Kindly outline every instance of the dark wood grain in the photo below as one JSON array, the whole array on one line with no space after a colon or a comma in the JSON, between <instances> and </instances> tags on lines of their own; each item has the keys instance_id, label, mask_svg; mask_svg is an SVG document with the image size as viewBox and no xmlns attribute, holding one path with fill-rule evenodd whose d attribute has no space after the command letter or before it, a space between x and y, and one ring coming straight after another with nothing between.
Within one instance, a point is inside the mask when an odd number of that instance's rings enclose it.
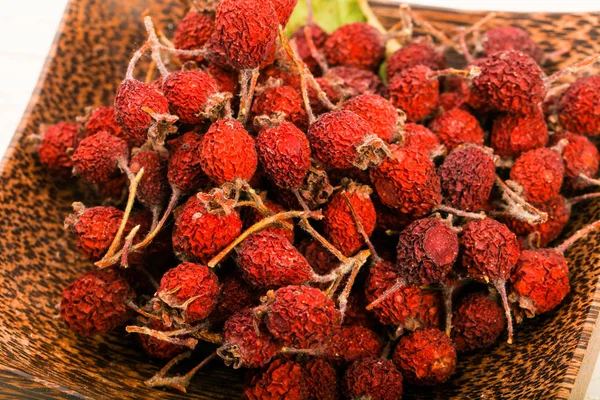
<instances>
[{"instance_id":1,"label":"dark wood grain","mask_svg":"<svg viewBox=\"0 0 600 400\"><path fill-rule=\"evenodd\" d=\"M73 183L55 180L27 150L25 136L38 131L41 124L74 119L88 105L111 104L116 86L124 75L126 64L134 49L144 39L140 15L151 2L153 12L168 36L173 31L169 21L176 21L183 12L177 1L112 0L72 0L31 101L0 168L0 312L2 319L0 336L0 398L59 398L78 397L122 399L184 399L180 394L146 388L142 382L155 373L161 364L149 360L139 352L133 339L121 332L95 339L82 339L67 330L56 317L60 292L65 284L92 266L78 255L72 240L63 230L63 220L74 200L92 198ZM568 398L574 387L581 393L587 383L581 369L582 363L592 365L598 352L588 350L600 306L600 255L597 235L580 242L568 254L571 265L572 292L558 310L534 321L528 321L516 329L516 344L499 343L488 352L462 357L456 377L446 385L430 390L407 390L407 398ZM517 14L501 13L491 25L516 24L530 30L546 50L557 49L570 42L575 48L557 65L564 65L599 50L600 14L561 15L557 14ZM226 399L239 398L243 373L227 369L216 361L194 378L187 398L208 399ZM476 21L484 13L462 13L425 9L421 14L446 31ZM590 220L600 218L600 202L579 206L570 226L571 230ZM387 26L396 21L396 6L378 5L374 9Z\"/></svg>"}]
</instances>

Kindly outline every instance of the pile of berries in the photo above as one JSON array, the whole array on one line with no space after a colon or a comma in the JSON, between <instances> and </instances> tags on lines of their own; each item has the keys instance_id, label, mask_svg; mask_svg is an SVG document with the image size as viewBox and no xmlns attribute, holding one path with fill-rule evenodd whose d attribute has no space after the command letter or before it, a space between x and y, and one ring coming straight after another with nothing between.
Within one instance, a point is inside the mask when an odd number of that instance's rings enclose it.
<instances>
[{"instance_id":1,"label":"pile of berries","mask_svg":"<svg viewBox=\"0 0 600 400\"><path fill-rule=\"evenodd\" d=\"M65 223L83 257L90 259L91 269L65 287L59 309L64 325L80 336L95 336L122 328L139 337L139 346L151 357L172 361L145 384L185 390L196 370L213 359L229 366L254 370L243 394L247 399L399 399L408 385L440 385L452 378L461 354L520 339L512 324L556 309L569 292L569 264L564 251L600 225L594 222L555 247L546 247L557 239L568 222L572 205L596 196L599 151L588 137L600 135L600 76L579 77L561 94L548 88L567 74L564 70L547 77L542 70L543 52L525 31L510 26L484 32L480 43L464 42L456 47L465 57L464 69L446 68L445 49L429 40L381 31L365 23L352 23L327 34L311 18L288 39L282 32L298 0L221 0L192 5L171 42L158 38L150 17L145 19L148 38L133 57L113 105L92 109L75 122L60 122L41 134L39 161L60 177L77 176L97 193L98 204L75 203ZM214 347L214 353L186 375L167 377L168 369L201 343ZM387 40L402 40L402 47L388 57L385 83L375 73L384 61ZM135 78L136 65L148 51L152 61L145 83ZM570 68L571 72L596 60L592 58ZM475 59L468 46L484 50Z\"/></svg>"}]
</instances>

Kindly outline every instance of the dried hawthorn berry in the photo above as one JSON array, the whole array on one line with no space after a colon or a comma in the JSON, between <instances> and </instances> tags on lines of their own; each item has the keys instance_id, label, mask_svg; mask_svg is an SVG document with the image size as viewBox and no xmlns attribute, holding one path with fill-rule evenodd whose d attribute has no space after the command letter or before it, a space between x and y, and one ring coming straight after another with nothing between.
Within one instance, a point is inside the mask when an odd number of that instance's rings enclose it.
<instances>
[{"instance_id":1,"label":"dried hawthorn berry","mask_svg":"<svg viewBox=\"0 0 600 400\"><path fill-rule=\"evenodd\" d=\"M131 317L131 309L126 305L128 301L135 298L135 294L125 279L114 269L90 271L76 279L63 291L60 306L60 317L74 333L84 336L93 336L108 333L118 326L123 324Z\"/></svg>"},{"instance_id":2,"label":"dried hawthorn berry","mask_svg":"<svg viewBox=\"0 0 600 400\"><path fill-rule=\"evenodd\" d=\"M336 365L344 363L348 364L361 359L378 357L383 350L383 342L377 333L368 328L360 326L342 326L335 330L324 342L321 356L325 358Z\"/></svg>"},{"instance_id":3,"label":"dried hawthorn berry","mask_svg":"<svg viewBox=\"0 0 600 400\"><path fill-rule=\"evenodd\" d=\"M369 187L351 183L348 188L336 192L330 199L324 211L324 229L325 235L337 249L338 249L346 256L350 256L356 253L365 244L365 240L357 227L354 215L355 214L366 234L370 236L375 228L377 216L373 203L370 198L371 191ZM347 200L351 205L352 209L348 206Z\"/></svg>"},{"instance_id":4,"label":"dried hawthorn berry","mask_svg":"<svg viewBox=\"0 0 600 400\"><path fill-rule=\"evenodd\" d=\"M398 122L398 112L394 106L386 99L376 94L365 94L352 98L343 104L342 109L351 111L363 118L369 124L372 133L376 134L379 138L388 143L396 141L400 135L400 130Z\"/></svg>"},{"instance_id":5,"label":"dried hawthorn berry","mask_svg":"<svg viewBox=\"0 0 600 400\"><path fill-rule=\"evenodd\" d=\"M322 245L319 241L313 239L309 239L302 242L299 247L300 252L302 253L316 273L323 275L332 271L339 266L339 260L325 248Z\"/></svg>"},{"instance_id":6,"label":"dried hawthorn berry","mask_svg":"<svg viewBox=\"0 0 600 400\"><path fill-rule=\"evenodd\" d=\"M471 351L488 347L495 343L499 336L506 327L506 322L503 310L499 305L486 294L481 292L474 293L462 299L457 305L452 317L452 340L456 349L459 353Z\"/></svg>"},{"instance_id":7,"label":"dried hawthorn berry","mask_svg":"<svg viewBox=\"0 0 600 400\"><path fill-rule=\"evenodd\" d=\"M182 123L187 124L199 124L207 120L202 114L205 110L209 97L217 92L217 82L204 72L197 70L183 70L171 73L164 78L163 87L163 92L169 103L171 112L177 115Z\"/></svg>"},{"instance_id":8,"label":"dried hawthorn berry","mask_svg":"<svg viewBox=\"0 0 600 400\"><path fill-rule=\"evenodd\" d=\"M126 142L106 132L101 132L97 134L83 139L76 148L72 158L74 167L72 172L87 182L92 183L103 183L108 181L118 175L120 163L126 163L129 156L129 149Z\"/></svg>"},{"instance_id":9,"label":"dried hawthorn berry","mask_svg":"<svg viewBox=\"0 0 600 400\"><path fill-rule=\"evenodd\" d=\"M271 116L279 112L284 113L286 120L290 121L297 127L302 130L306 130L308 126L308 119L301 94L297 89L291 86L280 86L268 88L258 95L254 101L252 108L252 113L256 116L260 116L264 115Z\"/></svg>"},{"instance_id":10,"label":"dried hawthorn berry","mask_svg":"<svg viewBox=\"0 0 600 400\"><path fill-rule=\"evenodd\" d=\"M234 314L246 308L253 306L258 302L259 296L257 291L245 281L241 277L239 273L231 273L224 277L221 282L221 294L217 305L209 317L209 320L213 326L220 326Z\"/></svg>"},{"instance_id":11,"label":"dried hawthorn berry","mask_svg":"<svg viewBox=\"0 0 600 400\"><path fill-rule=\"evenodd\" d=\"M238 213L234 210L228 213L223 210L209 210L197 196L193 196L187 202L176 217L173 232L173 249L178 256L187 260L198 260L204 263L228 245L240 235L242 227L242 222Z\"/></svg>"},{"instance_id":12,"label":"dried hawthorn berry","mask_svg":"<svg viewBox=\"0 0 600 400\"><path fill-rule=\"evenodd\" d=\"M495 163L490 153L481 147L472 145L465 145L454 150L447 156L443 163L438 169L444 201L449 206L467 211L478 211L488 202L495 180Z\"/></svg>"},{"instance_id":13,"label":"dried hawthorn berry","mask_svg":"<svg viewBox=\"0 0 600 400\"><path fill-rule=\"evenodd\" d=\"M522 154L516 161L510 171L510 178L522 186L525 199L530 202L543 203L558 194L562 185L565 173L564 163L560 154L555 150L548 148L541 148L532 150Z\"/></svg>"},{"instance_id":14,"label":"dried hawthorn berry","mask_svg":"<svg viewBox=\"0 0 600 400\"><path fill-rule=\"evenodd\" d=\"M91 136L102 131L107 132L115 136L123 138L121 126L118 123L116 119L116 113L113 106L102 106L104 107L99 107L92 111L84 125L86 136Z\"/></svg>"},{"instance_id":15,"label":"dried hawthorn berry","mask_svg":"<svg viewBox=\"0 0 600 400\"><path fill-rule=\"evenodd\" d=\"M481 42L483 49L483 53L488 56L501 51L510 50L520 51L528 55L535 60L538 64L542 63L544 55L542 50L534 41L528 32L520 28L512 26L504 26L488 30L484 34Z\"/></svg>"},{"instance_id":16,"label":"dried hawthorn berry","mask_svg":"<svg viewBox=\"0 0 600 400\"><path fill-rule=\"evenodd\" d=\"M211 62L206 67L205 71L209 76L213 78L216 83L219 92L226 92L236 94L238 89L239 80L238 79L238 72L234 70L227 69L215 63Z\"/></svg>"},{"instance_id":17,"label":"dried hawthorn berry","mask_svg":"<svg viewBox=\"0 0 600 400\"><path fill-rule=\"evenodd\" d=\"M225 323L223 330L223 344L219 347L218 352L219 356L225 360L226 365L233 365L233 368L258 368L267 365L276 355L281 349L281 344L277 343L271 334L262 325L258 325L252 310L246 309L233 314Z\"/></svg>"},{"instance_id":18,"label":"dried hawthorn berry","mask_svg":"<svg viewBox=\"0 0 600 400\"><path fill-rule=\"evenodd\" d=\"M390 145L392 157L386 159L377 167L370 170L370 178L383 204L406 214L419 217L429 213L440 203L442 198L439 178L436 173L434 164L427 156L412 148L403 148L397 145Z\"/></svg>"},{"instance_id":19,"label":"dried hawthorn berry","mask_svg":"<svg viewBox=\"0 0 600 400\"><path fill-rule=\"evenodd\" d=\"M339 387L337 372L333 366L325 360L314 358L303 363L302 366L305 372L307 392L309 393L309 398L315 400L335 400L339 399Z\"/></svg>"},{"instance_id":20,"label":"dried hawthorn berry","mask_svg":"<svg viewBox=\"0 0 600 400\"><path fill-rule=\"evenodd\" d=\"M594 178L598 172L600 155L596 146L587 137L567 132L561 132L552 136L552 143L556 144L563 139L567 139L568 143L564 147L562 153L565 169L565 177L569 185L573 188L579 189L587 186L581 175L590 178Z\"/></svg>"},{"instance_id":21,"label":"dried hawthorn berry","mask_svg":"<svg viewBox=\"0 0 600 400\"><path fill-rule=\"evenodd\" d=\"M186 347L161 340L145 334L138 334L137 339L145 353L154 358L169 360L186 351ZM147 325L148 328L157 331L163 331L161 332L173 330L166 326L165 326L163 322L159 320L152 319Z\"/></svg>"},{"instance_id":22,"label":"dried hawthorn berry","mask_svg":"<svg viewBox=\"0 0 600 400\"><path fill-rule=\"evenodd\" d=\"M202 136L193 131L191 131L169 142L171 149L168 162L168 178L170 185L184 193L190 193L195 191L208 184L209 180L202 169L202 164L200 156L202 145Z\"/></svg>"},{"instance_id":23,"label":"dried hawthorn berry","mask_svg":"<svg viewBox=\"0 0 600 400\"><path fill-rule=\"evenodd\" d=\"M344 375L343 382L343 393L347 398L356 399L367 399L380 400L401 399L403 391L403 376L398 370L392 361L374 358L355 361L347 370Z\"/></svg>"},{"instance_id":24,"label":"dried hawthorn berry","mask_svg":"<svg viewBox=\"0 0 600 400\"><path fill-rule=\"evenodd\" d=\"M590 135L594 136L600 134L600 76L589 76L579 78L564 92L559 101L557 109L559 120L563 127L567 130L577 134Z\"/></svg>"},{"instance_id":25,"label":"dried hawthorn berry","mask_svg":"<svg viewBox=\"0 0 600 400\"><path fill-rule=\"evenodd\" d=\"M142 82L132 79L125 79L119 86L117 90L114 105L117 121L123 130L123 139L132 147L137 147L146 142L148 130L153 122L153 117L142 109L146 107L158 114L167 114L169 111L169 102L162 94L153 87Z\"/></svg>"},{"instance_id":26,"label":"dried hawthorn berry","mask_svg":"<svg viewBox=\"0 0 600 400\"><path fill-rule=\"evenodd\" d=\"M362 287L360 287L352 291L349 296L346 310L344 317L343 325L348 326L360 326L368 328L372 330L377 330L379 326L377 320L371 312L366 309L367 303L364 291Z\"/></svg>"},{"instance_id":27,"label":"dried hawthorn berry","mask_svg":"<svg viewBox=\"0 0 600 400\"><path fill-rule=\"evenodd\" d=\"M425 126L414 123L407 123L404 127L404 134L403 132L404 139L402 143L402 147L411 148L420 152L428 157L432 157L435 153L439 153L441 149L441 144L439 138Z\"/></svg>"},{"instance_id":28,"label":"dried hawthorn berry","mask_svg":"<svg viewBox=\"0 0 600 400\"><path fill-rule=\"evenodd\" d=\"M254 139L250 136L241 123L236 120L229 118L221 119L211 125L207 133L203 136L200 152L200 160L202 169L209 178L218 185L228 182L233 182L238 178L247 181L251 179L256 170L258 162Z\"/></svg>"},{"instance_id":29,"label":"dried hawthorn berry","mask_svg":"<svg viewBox=\"0 0 600 400\"><path fill-rule=\"evenodd\" d=\"M456 351L450 339L443 332L438 329L424 329L409 334L401 338L393 354L392 359L394 363L402 374L406 382L419 385L437 385L446 382L455 371L456 367Z\"/></svg>"},{"instance_id":30,"label":"dried hawthorn berry","mask_svg":"<svg viewBox=\"0 0 600 400\"><path fill-rule=\"evenodd\" d=\"M499 117L494 120L491 134L491 146L498 156L514 158L518 157L521 153L538 148L545 147L548 142L548 132L544 116L540 110L536 109L527 115L507 114Z\"/></svg>"},{"instance_id":31,"label":"dried hawthorn berry","mask_svg":"<svg viewBox=\"0 0 600 400\"><path fill-rule=\"evenodd\" d=\"M418 317L422 323L424 328L440 328L443 309L442 297L434 291L423 290L422 293L422 297L421 306L419 310Z\"/></svg>"},{"instance_id":32,"label":"dried hawthorn berry","mask_svg":"<svg viewBox=\"0 0 600 400\"><path fill-rule=\"evenodd\" d=\"M313 23L302 26L293 34L291 38L295 43L298 54L313 74L318 75L322 72L318 61L314 58L309 46L307 38L308 36L317 50L321 50L329 35L320 27Z\"/></svg>"},{"instance_id":33,"label":"dried hawthorn berry","mask_svg":"<svg viewBox=\"0 0 600 400\"><path fill-rule=\"evenodd\" d=\"M289 86L300 92L301 87L300 76L294 66L282 65L275 63L261 70L258 80L258 85L264 85L265 89L273 87L284 86ZM281 83L281 85L277 84Z\"/></svg>"},{"instance_id":34,"label":"dried hawthorn berry","mask_svg":"<svg viewBox=\"0 0 600 400\"><path fill-rule=\"evenodd\" d=\"M195 50L203 48L210 38L213 32L215 21L214 15L205 12L201 12L191 9L179 23L175 31L173 41L174 46L178 49L185 50ZM200 64L204 61L204 57L198 56L191 56L177 55L183 61L195 61Z\"/></svg>"},{"instance_id":35,"label":"dried hawthorn berry","mask_svg":"<svg viewBox=\"0 0 600 400\"><path fill-rule=\"evenodd\" d=\"M450 151L463 144L470 144L483 145L484 137L484 133L477 119L468 112L457 108L444 112L433 120L429 125L429 129L437 135L441 143Z\"/></svg>"},{"instance_id":36,"label":"dried hawthorn berry","mask_svg":"<svg viewBox=\"0 0 600 400\"><path fill-rule=\"evenodd\" d=\"M444 69L446 65L443 53L435 49L432 44L426 41L418 40L420 41L413 41L409 43L393 53L387 60L386 71L389 81L401 71L419 65L423 65L433 70L439 70Z\"/></svg>"},{"instance_id":37,"label":"dried hawthorn berry","mask_svg":"<svg viewBox=\"0 0 600 400\"><path fill-rule=\"evenodd\" d=\"M377 70L385 55L385 40L381 33L375 28L365 23L357 22L342 26L332 33L326 41L323 47L323 52L328 63L332 66L348 66L373 71Z\"/></svg>"},{"instance_id":38,"label":"dried hawthorn berry","mask_svg":"<svg viewBox=\"0 0 600 400\"><path fill-rule=\"evenodd\" d=\"M452 268L458 256L459 243L457 234L443 221L438 218L430 217L415 221L400 233L397 248L397 259L396 264L401 272L401 275L407 279L409 283L420 286L442 281Z\"/></svg>"},{"instance_id":39,"label":"dried hawthorn berry","mask_svg":"<svg viewBox=\"0 0 600 400\"><path fill-rule=\"evenodd\" d=\"M308 400L309 396L307 384L307 380L304 369L299 363L289 360L276 359L271 363L267 369L254 377L249 385L244 389L243 398L249 400Z\"/></svg>"},{"instance_id":40,"label":"dried hawthorn berry","mask_svg":"<svg viewBox=\"0 0 600 400\"><path fill-rule=\"evenodd\" d=\"M273 0L273 4L278 16L278 21L281 26L285 27L289 20L299 0Z\"/></svg>"},{"instance_id":41,"label":"dried hawthorn berry","mask_svg":"<svg viewBox=\"0 0 600 400\"><path fill-rule=\"evenodd\" d=\"M408 122L416 122L424 120L428 117L437 109L439 100L439 83L438 79L430 79L429 76L432 70L423 65L419 65L402 70L392 77L388 83L388 91L390 102L397 108L402 109L406 114Z\"/></svg>"},{"instance_id":42,"label":"dried hawthorn berry","mask_svg":"<svg viewBox=\"0 0 600 400\"><path fill-rule=\"evenodd\" d=\"M384 86L380 78L373 72L358 68L345 66L337 66L339 67L330 68L326 74L325 79L338 88L339 94L343 98L354 97L363 94L381 94L384 90ZM328 96L329 92L325 90ZM330 98L335 104L336 102Z\"/></svg>"},{"instance_id":43,"label":"dried hawthorn berry","mask_svg":"<svg viewBox=\"0 0 600 400\"><path fill-rule=\"evenodd\" d=\"M41 162L52 171L66 177L70 176L74 163L72 158L72 154L78 146L81 139L78 133L78 125L73 123L62 122L50 127L43 135L43 139L38 151L39 157Z\"/></svg>"},{"instance_id":44,"label":"dried hawthorn berry","mask_svg":"<svg viewBox=\"0 0 600 400\"><path fill-rule=\"evenodd\" d=\"M305 286L287 286L274 291L272 302L268 303L265 319L267 329L286 346L298 348L313 348L318 346L332 333L334 329L340 326L340 318L333 301L327 297L318 289Z\"/></svg>"},{"instance_id":45,"label":"dried hawthorn berry","mask_svg":"<svg viewBox=\"0 0 600 400\"><path fill-rule=\"evenodd\" d=\"M167 177L168 165L168 160L157 151L149 150L141 150L132 157L129 164L131 171L136 175L143 167L144 173L138 185L137 192L137 197L143 205L149 208L164 206L169 196L169 185Z\"/></svg>"},{"instance_id":46,"label":"dried hawthorn berry","mask_svg":"<svg viewBox=\"0 0 600 400\"><path fill-rule=\"evenodd\" d=\"M204 265L184 262L166 272L163 276L160 282L160 286L157 292L158 297L171 307L181 309L185 322L189 324L200 321L208 317L217 303L221 288L218 278L213 271Z\"/></svg>"}]
</instances>

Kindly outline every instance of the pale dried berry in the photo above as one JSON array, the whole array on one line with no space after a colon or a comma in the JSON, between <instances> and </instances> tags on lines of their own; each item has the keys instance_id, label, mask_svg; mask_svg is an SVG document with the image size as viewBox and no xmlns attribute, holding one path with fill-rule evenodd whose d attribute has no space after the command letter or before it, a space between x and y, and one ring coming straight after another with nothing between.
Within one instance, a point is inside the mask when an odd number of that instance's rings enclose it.
<instances>
[{"instance_id":1,"label":"pale dried berry","mask_svg":"<svg viewBox=\"0 0 600 400\"><path fill-rule=\"evenodd\" d=\"M420 152L430 158L434 154L440 152L441 148L441 144L439 138L425 126L414 123L406 123L404 126L403 133L404 141L400 144L404 147L411 148Z\"/></svg>"},{"instance_id":2,"label":"pale dried berry","mask_svg":"<svg viewBox=\"0 0 600 400\"><path fill-rule=\"evenodd\" d=\"M343 383L343 392L346 397L352 399L363 399L382 400L401 399L403 391L403 376L398 370L392 361L375 358L370 358L357 361L350 366L344 374Z\"/></svg>"},{"instance_id":3,"label":"pale dried berry","mask_svg":"<svg viewBox=\"0 0 600 400\"><path fill-rule=\"evenodd\" d=\"M323 344L322 356L336 365L341 365L342 363L349 364L355 361L367 358L378 357L383 350L383 342L377 333L368 328L360 326L342 326L334 331L325 341Z\"/></svg>"},{"instance_id":4,"label":"pale dried berry","mask_svg":"<svg viewBox=\"0 0 600 400\"><path fill-rule=\"evenodd\" d=\"M158 297L171 307L181 310L185 323L190 324L200 321L208 317L218 302L218 298L221 288L217 277L212 270L203 265L185 262L166 272L160 282L160 286L157 292Z\"/></svg>"},{"instance_id":5,"label":"pale dried berry","mask_svg":"<svg viewBox=\"0 0 600 400\"><path fill-rule=\"evenodd\" d=\"M337 66L341 65L374 71L379 67L385 55L385 43L383 35L375 28L365 23L358 22L342 26L332 33L326 41L323 47L323 52L330 66Z\"/></svg>"},{"instance_id":6,"label":"pale dried berry","mask_svg":"<svg viewBox=\"0 0 600 400\"><path fill-rule=\"evenodd\" d=\"M215 19L213 15L191 9L179 23L174 34L173 43L177 49L186 50L195 50L203 48L210 38L214 28ZM177 55L183 61L195 61L201 64L205 59L201 56L191 56Z\"/></svg>"},{"instance_id":7,"label":"pale dried berry","mask_svg":"<svg viewBox=\"0 0 600 400\"><path fill-rule=\"evenodd\" d=\"M458 256L459 244L457 234L443 221L434 217L416 220L400 233L397 248L397 259L396 263L401 273L413 285L425 285L437 282L442 282L453 266Z\"/></svg>"},{"instance_id":8,"label":"pale dried berry","mask_svg":"<svg viewBox=\"0 0 600 400\"><path fill-rule=\"evenodd\" d=\"M510 178L522 186L525 199L530 202L543 203L558 194L562 185L565 173L564 163L560 154L555 150L548 148L541 148L526 152L517 159L510 171Z\"/></svg>"},{"instance_id":9,"label":"pale dried berry","mask_svg":"<svg viewBox=\"0 0 600 400\"><path fill-rule=\"evenodd\" d=\"M163 206L166 202L169 196L169 185L167 177L168 163L167 159L158 152L151 150L141 150L134 155L131 159L129 165L131 171L136 175L143 167L144 173L137 187L137 197L144 206L150 208Z\"/></svg>"},{"instance_id":10,"label":"pale dried berry","mask_svg":"<svg viewBox=\"0 0 600 400\"><path fill-rule=\"evenodd\" d=\"M78 124L62 122L50 127L43 135L43 139L39 149L39 156L41 163L53 172L58 173L63 176L68 176L72 173L73 165L72 154L78 146L81 139L78 133Z\"/></svg>"},{"instance_id":11,"label":"pale dried berry","mask_svg":"<svg viewBox=\"0 0 600 400\"><path fill-rule=\"evenodd\" d=\"M457 108L444 112L433 120L429 125L429 129L437 135L441 143L450 151L463 144L467 144L483 145L484 137L484 133L477 119L468 112L461 109Z\"/></svg>"},{"instance_id":12,"label":"pale dried berry","mask_svg":"<svg viewBox=\"0 0 600 400\"><path fill-rule=\"evenodd\" d=\"M384 98L376 94L364 94L353 98L344 103L342 109L351 111L363 118L369 124L372 133L376 134L379 138L388 143L394 142L399 137L398 112L394 106Z\"/></svg>"},{"instance_id":13,"label":"pale dried berry","mask_svg":"<svg viewBox=\"0 0 600 400\"><path fill-rule=\"evenodd\" d=\"M252 113L256 116L271 116L277 113L284 113L286 120L291 122L300 129L304 131L308 128L308 119L301 94L297 89L291 86L280 86L266 89L255 98L252 108Z\"/></svg>"},{"instance_id":14,"label":"pale dried berry","mask_svg":"<svg viewBox=\"0 0 600 400\"><path fill-rule=\"evenodd\" d=\"M164 96L153 87L142 82L132 79L125 79L119 86L117 90L114 104L117 121L123 130L123 137L131 147L141 146L147 139L147 132L154 120L148 112L142 109L146 107L156 114L167 114L169 111L169 102Z\"/></svg>"},{"instance_id":15,"label":"pale dried berry","mask_svg":"<svg viewBox=\"0 0 600 400\"><path fill-rule=\"evenodd\" d=\"M237 264L241 268L244 279L249 283L255 286L267 288L306 283L310 280L313 274L311 266L298 250L291 244L287 238L271 231L262 231L252 234L236 247L237 257Z\"/></svg>"},{"instance_id":16,"label":"pale dried berry","mask_svg":"<svg viewBox=\"0 0 600 400\"><path fill-rule=\"evenodd\" d=\"M200 153L200 160L202 169L209 178L218 185L228 182L234 182L237 178L247 181L251 179L256 170L258 161L254 140L244 128L242 124L236 120L229 118L219 120L213 124L203 138Z\"/></svg>"},{"instance_id":17,"label":"pale dried berry","mask_svg":"<svg viewBox=\"0 0 600 400\"><path fill-rule=\"evenodd\" d=\"M105 183L119 174L119 162L127 163L129 155L129 149L126 142L106 132L101 132L97 134L82 140L77 147L73 155L74 174L80 177L87 182L92 183Z\"/></svg>"},{"instance_id":18,"label":"pale dried berry","mask_svg":"<svg viewBox=\"0 0 600 400\"><path fill-rule=\"evenodd\" d=\"M307 37L311 39L316 49L320 50L329 36L323 29L316 24L312 23L312 24L302 26L292 35L292 39L295 43L298 54L313 74L318 75L322 72L318 62L313 56L308 43Z\"/></svg>"},{"instance_id":19,"label":"pale dried berry","mask_svg":"<svg viewBox=\"0 0 600 400\"><path fill-rule=\"evenodd\" d=\"M60 314L61 318L71 330L82 336L93 336L107 333L126 322L131 317L131 309L127 306L127 302L135 298L135 294L125 279L114 268L105 270L93 270L81 276L74 281L63 291L60 306Z\"/></svg>"},{"instance_id":20,"label":"pale dried berry","mask_svg":"<svg viewBox=\"0 0 600 400\"><path fill-rule=\"evenodd\" d=\"M301 187L310 168L310 161L311 153L310 144L304 133L291 123L285 121L274 127L266 126L261 130L257 138L256 144L258 156L266 174L278 187L289 189L293 189Z\"/></svg>"},{"instance_id":21,"label":"pale dried berry","mask_svg":"<svg viewBox=\"0 0 600 400\"><path fill-rule=\"evenodd\" d=\"M561 97L557 109L559 120L565 129L574 133L595 136L600 134L600 76L590 76L577 79L565 92Z\"/></svg>"},{"instance_id":22,"label":"pale dried berry","mask_svg":"<svg viewBox=\"0 0 600 400\"><path fill-rule=\"evenodd\" d=\"M526 115L510 114L500 116L494 120L491 135L491 146L497 155L505 157L517 158L521 153L546 146L548 142L548 133L544 115L539 109L536 109Z\"/></svg>"},{"instance_id":23,"label":"pale dried berry","mask_svg":"<svg viewBox=\"0 0 600 400\"><path fill-rule=\"evenodd\" d=\"M528 32L520 28L512 26L505 26L491 29L485 32L481 42L484 54L488 56L497 52L507 50L513 50L522 52L533 58L538 64L542 63L544 55L542 50L534 41Z\"/></svg>"},{"instance_id":24,"label":"pale dried berry","mask_svg":"<svg viewBox=\"0 0 600 400\"><path fill-rule=\"evenodd\" d=\"M209 184L208 178L202 169L202 165L200 156L202 145L202 136L191 130L180 137L168 142L171 149L169 156L168 167L168 178L170 185L184 193L191 193Z\"/></svg>"},{"instance_id":25,"label":"pale dried berry","mask_svg":"<svg viewBox=\"0 0 600 400\"><path fill-rule=\"evenodd\" d=\"M472 145L465 145L454 150L448 155L438 170L438 174L440 178L443 197L446 204L452 207L468 211L477 211L484 207L489 200L492 188L495 181L495 163L490 153L481 147Z\"/></svg>"},{"instance_id":26,"label":"pale dried berry","mask_svg":"<svg viewBox=\"0 0 600 400\"><path fill-rule=\"evenodd\" d=\"M390 101L395 107L405 111L408 122L418 122L423 120L430 116L437 109L439 100L439 83L438 79L430 79L429 76L432 72L429 68L423 65L417 65L417 66L405 69L396 74L388 83L388 93Z\"/></svg>"},{"instance_id":27,"label":"pale dried berry","mask_svg":"<svg viewBox=\"0 0 600 400\"><path fill-rule=\"evenodd\" d=\"M579 189L586 186L585 182L582 182L581 175L591 178L594 178L598 172L599 167L600 155L597 148L591 140L584 136L575 134L568 132L561 132L552 136L552 144L557 144L560 140L565 139L569 141L564 147L562 154L565 168L565 178L569 186L573 188Z\"/></svg>"},{"instance_id":28,"label":"pale dried berry","mask_svg":"<svg viewBox=\"0 0 600 400\"><path fill-rule=\"evenodd\" d=\"M84 126L86 136L91 136L102 131L105 131L115 136L123 138L121 126L117 123L115 110L113 106L104 106L97 108L91 113Z\"/></svg>"},{"instance_id":29,"label":"pale dried berry","mask_svg":"<svg viewBox=\"0 0 600 400\"><path fill-rule=\"evenodd\" d=\"M459 353L471 351L488 347L495 343L506 326L506 321L502 307L500 306L486 294L482 293L474 293L462 299L458 304L452 316L452 340L456 349Z\"/></svg>"},{"instance_id":30,"label":"pale dried berry","mask_svg":"<svg viewBox=\"0 0 600 400\"><path fill-rule=\"evenodd\" d=\"M300 364L290 360L276 359L270 364L268 368L254 377L249 385L244 389L243 398L249 400L309 400L309 396L304 368Z\"/></svg>"},{"instance_id":31,"label":"pale dried berry","mask_svg":"<svg viewBox=\"0 0 600 400\"><path fill-rule=\"evenodd\" d=\"M305 374L307 391L309 394L309 398L313 400L335 400L339 399L339 384L336 370L331 364L324 360L317 358L313 358L303 363L302 366L304 368Z\"/></svg>"},{"instance_id":32,"label":"pale dried berry","mask_svg":"<svg viewBox=\"0 0 600 400\"><path fill-rule=\"evenodd\" d=\"M419 65L423 65L433 70L439 70L444 69L446 65L443 53L435 49L433 45L427 41L422 40L418 41L413 41L409 43L393 53L387 60L386 70L388 81L396 75L402 70Z\"/></svg>"},{"instance_id":33,"label":"pale dried berry","mask_svg":"<svg viewBox=\"0 0 600 400\"><path fill-rule=\"evenodd\" d=\"M450 339L443 332L438 329L424 329L409 334L401 338L391 358L400 371L406 382L419 385L433 386L446 382L455 371L456 367L456 351Z\"/></svg>"},{"instance_id":34,"label":"pale dried berry","mask_svg":"<svg viewBox=\"0 0 600 400\"><path fill-rule=\"evenodd\" d=\"M267 305L265 321L269 331L286 346L300 348L313 348L319 346L340 324L340 317L333 301L327 297L318 289L305 286L286 286L274 292L272 302Z\"/></svg>"},{"instance_id":35,"label":"pale dried berry","mask_svg":"<svg viewBox=\"0 0 600 400\"><path fill-rule=\"evenodd\" d=\"M217 82L204 72L197 70L183 70L171 73L163 80L163 92L169 103L171 112L178 116L180 121L185 124L200 124L207 119L201 114L205 111L209 98L217 92Z\"/></svg>"}]
</instances>

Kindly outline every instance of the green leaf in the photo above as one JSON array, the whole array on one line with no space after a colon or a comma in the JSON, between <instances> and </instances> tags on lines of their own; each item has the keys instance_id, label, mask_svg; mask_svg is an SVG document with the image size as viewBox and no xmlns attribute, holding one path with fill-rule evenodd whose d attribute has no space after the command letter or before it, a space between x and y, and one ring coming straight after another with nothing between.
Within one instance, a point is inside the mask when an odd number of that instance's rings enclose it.
<instances>
[{"instance_id":1,"label":"green leaf","mask_svg":"<svg viewBox=\"0 0 600 400\"><path fill-rule=\"evenodd\" d=\"M312 0L313 14L315 22L326 31L330 33L342 25L355 22L364 22L365 18L362 13L357 0ZM305 0L299 0L298 4L295 9L287 26L286 31L289 36L305 23L306 25L307 11Z\"/></svg>"}]
</instances>

